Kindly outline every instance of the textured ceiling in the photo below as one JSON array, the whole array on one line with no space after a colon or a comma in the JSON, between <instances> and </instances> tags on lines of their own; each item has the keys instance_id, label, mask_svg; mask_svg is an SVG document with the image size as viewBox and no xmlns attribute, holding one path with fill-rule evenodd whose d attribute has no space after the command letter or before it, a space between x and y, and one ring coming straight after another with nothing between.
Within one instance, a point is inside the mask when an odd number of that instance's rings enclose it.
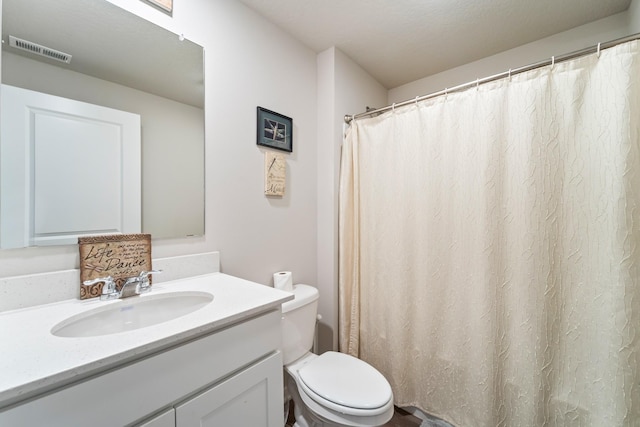
<instances>
[{"instance_id":1,"label":"textured ceiling","mask_svg":"<svg viewBox=\"0 0 640 427\"><path fill-rule=\"evenodd\" d=\"M84 0L2 0L2 28L3 50L78 72L202 108L204 101L203 52L201 47L188 41L181 41L178 36L106 1ZM70 65L63 64L8 47L8 35L10 35L73 55Z\"/></svg>"},{"instance_id":2,"label":"textured ceiling","mask_svg":"<svg viewBox=\"0 0 640 427\"><path fill-rule=\"evenodd\" d=\"M240 0L318 53L334 45L363 67L382 84L389 89L455 67L624 11L628 9L631 0L347 0Z\"/></svg>"}]
</instances>

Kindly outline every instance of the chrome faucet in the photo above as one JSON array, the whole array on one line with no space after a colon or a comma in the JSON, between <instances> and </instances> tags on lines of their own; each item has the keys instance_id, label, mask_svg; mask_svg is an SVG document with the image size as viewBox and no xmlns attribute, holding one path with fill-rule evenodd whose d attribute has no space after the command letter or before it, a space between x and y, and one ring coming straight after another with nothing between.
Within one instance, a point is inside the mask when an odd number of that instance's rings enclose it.
<instances>
[{"instance_id":1,"label":"chrome faucet","mask_svg":"<svg viewBox=\"0 0 640 427\"><path fill-rule=\"evenodd\" d=\"M152 270L150 271L144 271L140 272L138 276L127 278L125 282L120 291L120 298L125 298L133 295L137 295L151 291L151 285L149 281L149 275L163 272L160 270Z\"/></svg>"},{"instance_id":2,"label":"chrome faucet","mask_svg":"<svg viewBox=\"0 0 640 427\"><path fill-rule=\"evenodd\" d=\"M101 282L103 282L102 292L100 298L102 300L107 300L119 298L118 292L116 286L116 284L112 276L105 277L99 278L84 281L82 285L89 286Z\"/></svg>"},{"instance_id":3,"label":"chrome faucet","mask_svg":"<svg viewBox=\"0 0 640 427\"><path fill-rule=\"evenodd\" d=\"M150 271L143 271L139 273L139 275L127 278L120 291L118 291L114 279L110 276L89 280L82 282L86 286L101 282L104 282L101 295L99 300L107 300L125 298L135 295L137 295L151 291L151 285L149 281L149 277L150 275L163 272L160 270L152 270Z\"/></svg>"}]
</instances>

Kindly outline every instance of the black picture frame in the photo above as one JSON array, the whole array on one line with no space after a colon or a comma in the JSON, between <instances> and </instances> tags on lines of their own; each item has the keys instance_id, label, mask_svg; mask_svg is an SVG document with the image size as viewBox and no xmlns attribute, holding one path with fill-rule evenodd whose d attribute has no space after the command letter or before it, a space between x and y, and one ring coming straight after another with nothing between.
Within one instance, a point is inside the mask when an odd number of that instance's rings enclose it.
<instances>
[{"instance_id":1,"label":"black picture frame","mask_svg":"<svg viewBox=\"0 0 640 427\"><path fill-rule=\"evenodd\" d=\"M267 109L261 107L257 107L257 144L263 146L288 152L293 152L293 122L291 118Z\"/></svg>"}]
</instances>

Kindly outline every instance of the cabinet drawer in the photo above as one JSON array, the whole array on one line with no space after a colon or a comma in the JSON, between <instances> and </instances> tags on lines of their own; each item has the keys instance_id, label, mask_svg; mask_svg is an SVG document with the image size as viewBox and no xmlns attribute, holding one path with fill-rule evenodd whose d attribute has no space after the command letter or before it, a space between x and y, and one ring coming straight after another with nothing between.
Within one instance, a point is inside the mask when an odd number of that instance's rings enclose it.
<instances>
[{"instance_id":1,"label":"cabinet drawer","mask_svg":"<svg viewBox=\"0 0 640 427\"><path fill-rule=\"evenodd\" d=\"M124 366L71 385L10 408L0 413L0 426L35 425L60 426L85 425L111 427L115 425L125 425L142 419L152 413L169 406L202 389L278 349L281 341L280 310L270 312L160 353L130 363Z\"/></svg>"}]
</instances>

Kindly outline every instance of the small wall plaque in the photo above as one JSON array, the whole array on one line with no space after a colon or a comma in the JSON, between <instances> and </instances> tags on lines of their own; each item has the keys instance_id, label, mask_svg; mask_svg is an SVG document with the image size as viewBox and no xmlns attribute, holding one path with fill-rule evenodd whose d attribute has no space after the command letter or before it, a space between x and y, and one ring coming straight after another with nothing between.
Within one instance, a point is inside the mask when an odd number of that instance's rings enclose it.
<instances>
[{"instance_id":1,"label":"small wall plaque","mask_svg":"<svg viewBox=\"0 0 640 427\"><path fill-rule=\"evenodd\" d=\"M286 161L283 154L270 152L265 152L265 195L270 196L284 196L286 184Z\"/></svg>"},{"instance_id":2,"label":"small wall plaque","mask_svg":"<svg viewBox=\"0 0 640 427\"><path fill-rule=\"evenodd\" d=\"M113 235L82 237L78 238L80 257L80 299L94 298L101 294L103 283L86 286L81 283L85 281L108 276L114 277L118 291L127 278L138 275L141 271L152 271L151 248L151 234L125 234L123 235Z\"/></svg>"}]
</instances>

